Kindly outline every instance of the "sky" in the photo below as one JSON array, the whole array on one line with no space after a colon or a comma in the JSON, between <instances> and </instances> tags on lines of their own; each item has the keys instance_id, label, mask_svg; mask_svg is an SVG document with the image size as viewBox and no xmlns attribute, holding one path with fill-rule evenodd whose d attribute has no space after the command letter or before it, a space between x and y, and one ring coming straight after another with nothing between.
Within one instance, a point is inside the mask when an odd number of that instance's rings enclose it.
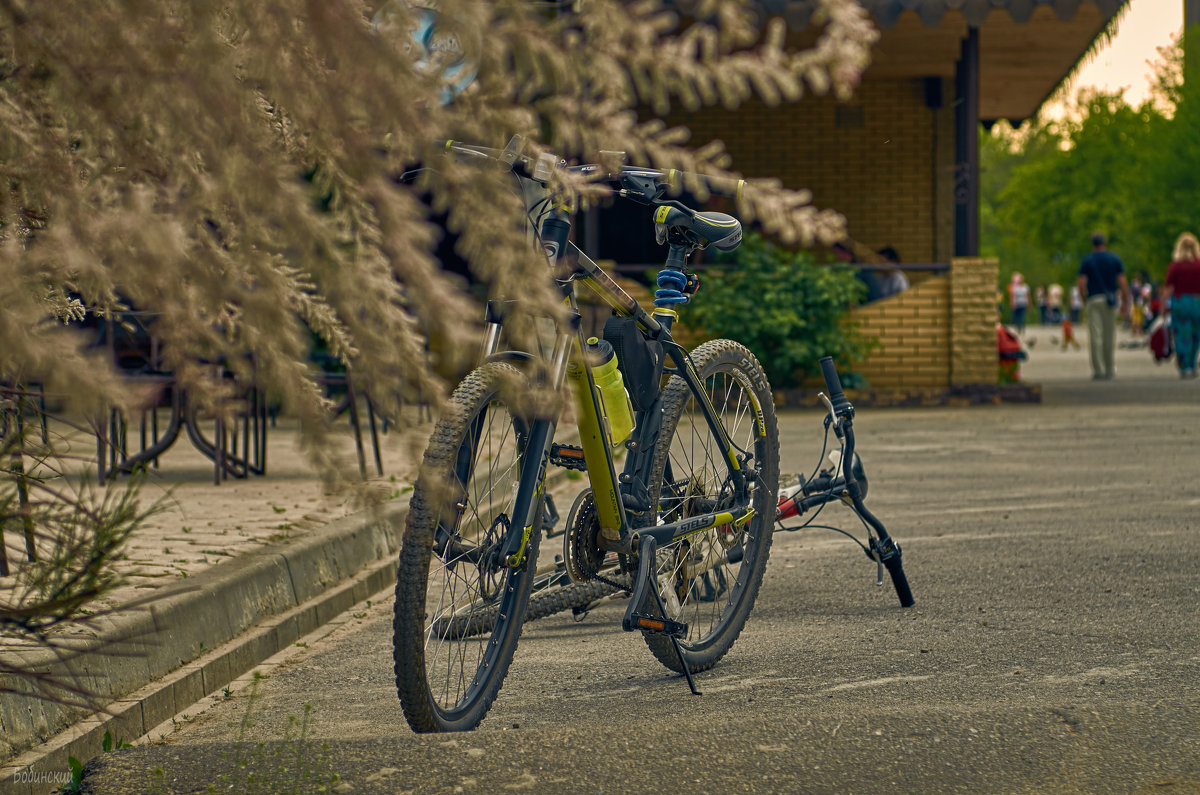
<instances>
[{"instance_id":1,"label":"sky","mask_svg":"<svg viewBox=\"0 0 1200 795\"><path fill-rule=\"evenodd\" d=\"M1159 60L1156 47L1169 45L1182 28L1183 12L1183 0L1132 0L1121 19L1116 36L1088 62L1080 69L1070 90L1072 96L1076 94L1079 88L1091 86L1110 91L1125 89L1125 97L1128 103L1135 106L1147 98L1150 88L1151 65Z\"/></svg>"}]
</instances>

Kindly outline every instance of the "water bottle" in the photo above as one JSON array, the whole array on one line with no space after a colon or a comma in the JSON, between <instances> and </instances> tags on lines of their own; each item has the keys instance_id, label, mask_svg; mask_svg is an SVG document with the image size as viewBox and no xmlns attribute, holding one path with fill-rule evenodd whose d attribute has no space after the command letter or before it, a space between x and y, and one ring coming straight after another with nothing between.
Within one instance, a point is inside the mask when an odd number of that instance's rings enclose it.
<instances>
[{"instance_id":1,"label":"water bottle","mask_svg":"<svg viewBox=\"0 0 1200 795\"><path fill-rule=\"evenodd\" d=\"M592 371L594 382L600 398L601 419L606 428L610 446L617 447L629 437L634 425L632 405L624 384L612 346L608 341L592 337L587 340L587 352L592 363Z\"/></svg>"}]
</instances>

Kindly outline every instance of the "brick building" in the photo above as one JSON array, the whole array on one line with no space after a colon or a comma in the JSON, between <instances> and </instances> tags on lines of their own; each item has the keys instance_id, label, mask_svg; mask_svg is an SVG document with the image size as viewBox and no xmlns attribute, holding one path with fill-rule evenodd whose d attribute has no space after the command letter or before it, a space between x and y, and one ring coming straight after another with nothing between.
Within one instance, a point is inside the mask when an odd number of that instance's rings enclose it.
<instances>
[{"instance_id":1,"label":"brick building","mask_svg":"<svg viewBox=\"0 0 1200 795\"><path fill-rule=\"evenodd\" d=\"M881 246L895 246L910 271L913 289L855 311L861 328L880 338L882 345L867 361L855 364L875 388L936 390L995 381L996 263L978 259L978 128L1004 117L1016 124L1033 115L1112 24L1128 0L860 0L882 34L860 87L849 102L810 95L799 103L772 107L753 100L732 113L716 108L670 118L692 129L694 143L720 138L732 154L735 168L749 177L774 176L790 187L811 189L815 206L834 208L846 216L849 234L864 262ZM788 19L790 46L811 47L821 32L808 24L818 0L762 0L764 12ZM633 240L607 255L623 261L651 261L635 255L642 241Z\"/></svg>"}]
</instances>

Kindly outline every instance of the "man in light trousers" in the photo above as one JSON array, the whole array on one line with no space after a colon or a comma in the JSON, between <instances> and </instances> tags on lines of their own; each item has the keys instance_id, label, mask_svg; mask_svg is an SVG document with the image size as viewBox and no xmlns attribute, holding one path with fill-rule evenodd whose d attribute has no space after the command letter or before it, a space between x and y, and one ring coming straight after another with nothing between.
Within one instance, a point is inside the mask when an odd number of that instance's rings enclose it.
<instances>
[{"instance_id":1,"label":"man in light trousers","mask_svg":"<svg viewBox=\"0 0 1200 795\"><path fill-rule=\"evenodd\" d=\"M1121 259L1107 249L1107 237L1101 233L1094 233L1091 239L1093 250L1081 263L1078 280L1079 289L1086 297L1086 306L1091 364L1094 380L1105 380L1114 378L1115 318L1120 292L1122 317L1127 314L1132 303L1130 291Z\"/></svg>"}]
</instances>

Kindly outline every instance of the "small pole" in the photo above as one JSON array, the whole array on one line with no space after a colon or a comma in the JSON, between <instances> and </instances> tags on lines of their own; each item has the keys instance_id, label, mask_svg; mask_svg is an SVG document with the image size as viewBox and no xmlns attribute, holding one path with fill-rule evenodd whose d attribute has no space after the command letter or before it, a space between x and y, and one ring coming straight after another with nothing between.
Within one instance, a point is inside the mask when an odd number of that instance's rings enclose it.
<instances>
[{"instance_id":1,"label":"small pole","mask_svg":"<svg viewBox=\"0 0 1200 795\"><path fill-rule=\"evenodd\" d=\"M1200 37L1200 33L1197 29L1200 25L1200 0L1184 0L1183 4L1184 10L1183 26L1184 34L1184 77L1185 83L1189 80L1200 65L1200 53L1194 53L1188 52L1199 45L1194 42Z\"/></svg>"},{"instance_id":2,"label":"small pole","mask_svg":"<svg viewBox=\"0 0 1200 795\"><path fill-rule=\"evenodd\" d=\"M30 515L28 486L23 465L24 425L22 416L24 408L24 393L18 390L16 398L15 424L16 428L16 446L12 455L11 470L14 474L17 487L19 508L26 548L27 560L32 562L37 560L36 541L32 516Z\"/></svg>"}]
</instances>

